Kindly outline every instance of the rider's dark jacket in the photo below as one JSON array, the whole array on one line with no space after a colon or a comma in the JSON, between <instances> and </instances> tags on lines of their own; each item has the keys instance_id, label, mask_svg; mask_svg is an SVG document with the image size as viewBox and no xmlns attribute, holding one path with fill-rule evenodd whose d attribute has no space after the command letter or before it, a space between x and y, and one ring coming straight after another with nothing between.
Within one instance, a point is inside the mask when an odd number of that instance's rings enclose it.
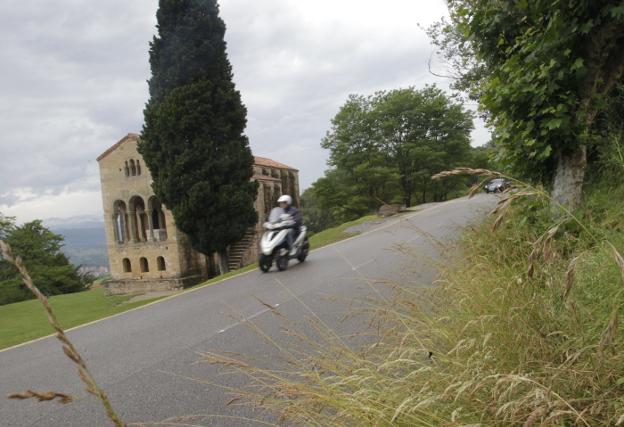
<instances>
[{"instance_id":1,"label":"rider's dark jacket","mask_svg":"<svg viewBox=\"0 0 624 427\"><path fill-rule=\"evenodd\" d=\"M298 232L302 224L302 218L300 213L298 209L293 206L290 206L284 210L285 213L290 215L295 222L296 227L294 231Z\"/></svg>"}]
</instances>

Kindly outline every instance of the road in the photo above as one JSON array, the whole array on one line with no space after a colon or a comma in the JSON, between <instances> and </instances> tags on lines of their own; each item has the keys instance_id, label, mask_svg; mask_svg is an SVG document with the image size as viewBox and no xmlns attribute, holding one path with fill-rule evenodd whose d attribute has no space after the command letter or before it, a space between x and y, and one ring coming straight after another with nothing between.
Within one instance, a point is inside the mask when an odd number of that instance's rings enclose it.
<instances>
[{"instance_id":1,"label":"road","mask_svg":"<svg viewBox=\"0 0 624 427\"><path fill-rule=\"evenodd\" d=\"M313 251L304 264L295 263L285 272L272 271L266 274L255 271L73 330L69 334L97 381L107 392L118 413L128 423L161 421L172 417L199 414L215 415L201 421L202 425L234 426L255 424L236 417L261 418L266 415L226 404L231 398L219 385L244 387L244 378L225 375L222 367L200 362L202 352L237 353L261 365L277 363L279 352L266 340L250 329L249 324L256 326L277 341L286 340L280 321L261 301L275 306L290 321L301 326L304 318L313 313L341 335L356 333L366 329L365 319L355 317L347 321L342 320L360 301L388 290L372 283L389 279L416 286L430 285L436 273L435 262L452 250L439 245L440 241L450 245L467 225L482 218L497 203L495 196L479 195L472 199L463 198L430 206L421 211L403 215L359 236ZM64 356L58 342L51 337L0 353L0 426L109 426L101 405L85 392L70 361ZM29 389L43 391L53 390L73 395L78 399L69 405L47 402L7 400L4 396Z\"/></svg>"}]
</instances>

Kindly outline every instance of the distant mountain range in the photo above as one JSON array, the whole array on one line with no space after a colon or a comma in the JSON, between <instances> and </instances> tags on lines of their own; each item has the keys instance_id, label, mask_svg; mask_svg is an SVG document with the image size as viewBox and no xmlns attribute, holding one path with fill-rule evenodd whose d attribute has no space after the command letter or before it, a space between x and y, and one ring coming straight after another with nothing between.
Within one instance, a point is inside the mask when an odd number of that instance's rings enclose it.
<instances>
[{"instance_id":1,"label":"distant mountain range","mask_svg":"<svg viewBox=\"0 0 624 427\"><path fill-rule=\"evenodd\" d=\"M67 218L52 218L43 220L44 225L54 232L61 235L65 238L63 251L69 258L72 263L77 266L81 265L87 267L98 267L103 266L108 267L108 256L107 252L105 230L103 218L91 215L83 215Z\"/></svg>"},{"instance_id":2,"label":"distant mountain range","mask_svg":"<svg viewBox=\"0 0 624 427\"><path fill-rule=\"evenodd\" d=\"M45 226L52 229L65 229L88 228L104 227L103 217L95 215L82 215L68 218L50 218L43 220Z\"/></svg>"}]
</instances>

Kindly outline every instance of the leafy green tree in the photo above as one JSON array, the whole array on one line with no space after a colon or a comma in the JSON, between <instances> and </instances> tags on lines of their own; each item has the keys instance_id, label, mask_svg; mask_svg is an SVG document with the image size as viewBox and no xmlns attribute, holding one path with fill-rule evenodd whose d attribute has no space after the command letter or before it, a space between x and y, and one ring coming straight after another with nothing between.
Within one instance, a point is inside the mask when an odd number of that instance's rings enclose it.
<instances>
[{"instance_id":1,"label":"leafy green tree","mask_svg":"<svg viewBox=\"0 0 624 427\"><path fill-rule=\"evenodd\" d=\"M38 220L27 223L21 226L15 226L13 219L0 216L2 238L12 247L14 253L23 259L33 280L42 292L48 295L53 295L83 291L87 289L91 282L77 272L76 268L70 264L68 259L61 251L63 237L50 231ZM6 304L32 298L33 296L24 286L17 270L7 262L0 259L0 304Z\"/></svg>"},{"instance_id":2,"label":"leafy green tree","mask_svg":"<svg viewBox=\"0 0 624 427\"><path fill-rule=\"evenodd\" d=\"M379 92L371 96L351 95L333 119L331 128L321 143L322 147L330 150L329 170L304 193L304 215L313 232L354 219L376 210L383 203L403 203L409 207L418 199L422 202L443 200L467 187L469 181L460 178L443 182L431 182L431 176L439 171L461 165L469 165L473 162L470 144L470 133L473 128L472 114L464 109L461 103L448 97L443 91L434 86L428 86L421 90L410 88Z\"/></svg>"},{"instance_id":3,"label":"leafy green tree","mask_svg":"<svg viewBox=\"0 0 624 427\"><path fill-rule=\"evenodd\" d=\"M228 246L242 238L246 230L258 220L254 205L258 184L251 181L253 161L247 137L243 134L246 124L246 110L232 80L232 71L226 52L225 25L220 17L216 0L160 0L157 16L158 34L151 43L150 58L152 76L149 82L150 98L144 112L145 120L139 148L154 179L153 188L156 194L172 211L178 228L188 235L193 246L204 254L219 252L224 254Z\"/></svg>"},{"instance_id":4,"label":"leafy green tree","mask_svg":"<svg viewBox=\"0 0 624 427\"><path fill-rule=\"evenodd\" d=\"M381 203L401 200L407 206L411 206L415 192L422 193L422 200L426 199L432 175L444 169L458 165L467 158L470 147L470 132L473 128L472 116L460 103L452 101L443 91L434 86L428 86L421 90L410 88L378 93L369 97L351 96L332 121L332 128L323 141L322 146L330 150L330 165L345 172L350 179L359 186L357 194L368 196L369 211ZM437 184L436 194L439 199L446 198L448 184Z\"/></svg>"},{"instance_id":5,"label":"leafy green tree","mask_svg":"<svg viewBox=\"0 0 624 427\"><path fill-rule=\"evenodd\" d=\"M12 232L14 230L15 226L15 218L13 217L7 217L0 213L0 239L4 240L8 234Z\"/></svg>"},{"instance_id":6,"label":"leafy green tree","mask_svg":"<svg viewBox=\"0 0 624 427\"><path fill-rule=\"evenodd\" d=\"M391 202L397 194L397 173L388 153L384 152L382 137L374 111L374 98L357 95L351 95L332 120L332 127L321 143L322 147L330 150L329 164L339 172L327 174L328 182L320 181L318 185L322 188L327 188L328 184L333 186L336 181L335 177L340 176L344 186L351 188L353 195L349 198L358 208L350 207L344 209L354 212L367 212L374 209L381 204Z\"/></svg>"},{"instance_id":7,"label":"leafy green tree","mask_svg":"<svg viewBox=\"0 0 624 427\"><path fill-rule=\"evenodd\" d=\"M350 220L356 219L374 210L381 203L375 203L364 190L367 186L357 182L357 177L361 175L361 171L356 171L356 179L350 172L338 167L327 171L324 176L315 182L303 194L303 216L312 231L319 231L328 227L334 226Z\"/></svg>"},{"instance_id":8,"label":"leafy green tree","mask_svg":"<svg viewBox=\"0 0 624 427\"><path fill-rule=\"evenodd\" d=\"M443 50L447 58L458 57L452 64L460 77L456 87L467 89L474 98L478 98L494 131L494 138L501 147L504 157L517 171L553 183L552 197L555 201L573 208L580 204L587 160L587 151L596 141L595 118L603 111L614 88L624 72L624 30L624 6L621 1L597 0L592 1L526 0L510 2L494 2L487 0L448 0L451 23L433 28L434 39Z\"/></svg>"},{"instance_id":9,"label":"leafy green tree","mask_svg":"<svg viewBox=\"0 0 624 427\"><path fill-rule=\"evenodd\" d=\"M444 169L458 166L467 160L470 149L470 133L474 127L471 113L465 110L461 103L454 102L440 89L434 86L428 86L421 90L412 88L395 90L385 93L380 93L374 100L374 109L377 123L383 143L383 151L389 154L399 172L404 204L411 207L414 193L420 188L423 195L422 200L426 200L426 192L432 175ZM446 195L446 188L442 187L441 191Z\"/></svg>"}]
</instances>

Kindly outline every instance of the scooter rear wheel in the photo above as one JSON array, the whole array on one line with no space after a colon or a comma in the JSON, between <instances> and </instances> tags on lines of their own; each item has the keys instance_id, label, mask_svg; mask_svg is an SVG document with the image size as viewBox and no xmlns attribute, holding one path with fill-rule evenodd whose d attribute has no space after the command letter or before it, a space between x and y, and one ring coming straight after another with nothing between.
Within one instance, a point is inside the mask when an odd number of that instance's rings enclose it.
<instances>
[{"instance_id":1,"label":"scooter rear wheel","mask_svg":"<svg viewBox=\"0 0 624 427\"><path fill-rule=\"evenodd\" d=\"M307 238L308 237L306 237L303 243L303 245L300 253L297 258L299 262L303 263L306 259L308 255L309 251L309 242Z\"/></svg>"},{"instance_id":2,"label":"scooter rear wheel","mask_svg":"<svg viewBox=\"0 0 624 427\"><path fill-rule=\"evenodd\" d=\"M283 271L287 269L288 267L289 260L288 255L283 255L285 256L281 256L276 260L276 264L279 271Z\"/></svg>"},{"instance_id":3,"label":"scooter rear wheel","mask_svg":"<svg viewBox=\"0 0 624 427\"><path fill-rule=\"evenodd\" d=\"M267 256L263 254L261 254L259 258L259 268L264 272L268 272L270 269L273 263L273 257L271 256Z\"/></svg>"}]
</instances>

